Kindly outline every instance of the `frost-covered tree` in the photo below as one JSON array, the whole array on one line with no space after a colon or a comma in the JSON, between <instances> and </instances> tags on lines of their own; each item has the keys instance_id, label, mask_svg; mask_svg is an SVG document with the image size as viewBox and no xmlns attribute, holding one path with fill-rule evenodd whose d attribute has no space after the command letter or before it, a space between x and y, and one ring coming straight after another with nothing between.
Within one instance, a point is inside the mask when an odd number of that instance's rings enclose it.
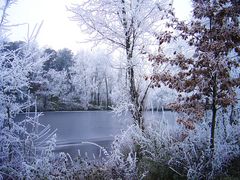
<instances>
[{"instance_id":1,"label":"frost-covered tree","mask_svg":"<svg viewBox=\"0 0 240 180\"><path fill-rule=\"evenodd\" d=\"M172 57L166 56L160 48L159 52L157 56L150 56L150 60L156 65L156 70L151 78L157 87L161 82L173 89L177 90L179 94L178 101L170 106L179 112L180 119L177 121L189 130L183 129L178 140L173 145L173 149L172 160L169 164L183 174L187 174L188 178L211 178L224 172L227 164L233 159L239 157L239 135L238 131L239 127L239 123L238 116L235 116L235 124L233 123L230 109L240 103L237 94L240 85L239 72L239 50L240 42L239 17L240 7L238 1L224 0L197 0L193 2L193 18L189 24L176 21L171 25L179 31L180 37L188 42L189 48L195 51L186 53L175 51ZM157 65L167 63L171 64L172 69L163 74L157 70ZM165 42L164 35L159 41Z\"/></svg>"},{"instance_id":2,"label":"frost-covered tree","mask_svg":"<svg viewBox=\"0 0 240 180\"><path fill-rule=\"evenodd\" d=\"M66 108L65 104L69 102L70 96L69 96L74 90L72 83L72 75L70 69L74 63L73 58L73 54L71 50L66 48L56 51L50 48L44 49L44 51L42 56L46 58L46 60L43 65L43 70L38 80L39 80L38 86L35 90L34 94L38 96L39 101L38 102L38 106L41 110L45 110L62 109Z\"/></svg>"},{"instance_id":3,"label":"frost-covered tree","mask_svg":"<svg viewBox=\"0 0 240 180\"><path fill-rule=\"evenodd\" d=\"M27 172L31 170L36 170L36 162L41 159L41 153L51 150L54 144L48 140L53 136L49 133L50 131L49 126L45 127L41 126L38 120L39 116L36 112L32 117L28 114L22 120L20 117L16 117L18 113L25 111L31 107L34 103L29 92L30 92L36 79L34 77L40 73L42 64L44 60L41 55L32 39L29 39L28 43L7 43L6 32L6 12L8 7L16 1L7 0L1 3L0 42L0 103L0 162L0 179L20 179L26 177L27 179Z\"/></svg>"},{"instance_id":4,"label":"frost-covered tree","mask_svg":"<svg viewBox=\"0 0 240 180\"><path fill-rule=\"evenodd\" d=\"M146 0L117 0L113 1L103 0L85 0L81 4L72 6L70 10L74 15L73 20L78 22L83 30L84 30L91 35L91 40L98 42L103 42L111 45L112 49L119 48L124 55L123 60L125 63L127 85L127 90L128 94L126 94L130 100L128 106L129 108L135 123L142 129L144 129L144 119L143 117L144 103L148 89L148 85L142 89L136 82L137 75L135 70L141 60L139 57L142 49L146 50L149 45L153 45L155 32L163 26L162 22L172 14L170 1Z\"/></svg>"},{"instance_id":5,"label":"frost-covered tree","mask_svg":"<svg viewBox=\"0 0 240 180\"><path fill-rule=\"evenodd\" d=\"M75 88L74 93L72 97L77 100L80 101L80 105L85 109L95 105L100 106L105 105L106 110L111 104L110 94L112 90L113 82L113 72L110 66L110 56L101 51L96 53L85 52L83 51L78 53L75 57L75 66L71 68L72 78L73 84Z\"/></svg>"},{"instance_id":6,"label":"frost-covered tree","mask_svg":"<svg viewBox=\"0 0 240 180\"><path fill-rule=\"evenodd\" d=\"M239 16L239 4L235 1L193 1L193 14L195 19L192 20L189 26L181 22L175 27L180 30L182 38L188 41L189 45L196 47L194 56L189 58L181 53L177 53L176 57L171 59L165 57L161 54L155 57L151 57L153 61L160 63L168 61L179 69L175 73L170 72L165 74L156 74L152 77L156 84L161 81L165 83L170 87L181 93L178 98L179 102L174 106L178 110L187 113L189 119L180 120L183 124L187 125L191 128L194 128L192 122L202 119L206 111L211 110L211 135L210 140L212 149L214 149L214 139L215 132L217 111L222 108L226 109L228 107L237 103L236 90L240 84L239 74L237 73L239 69L239 47L240 43ZM195 115L192 117L189 115Z\"/></svg>"},{"instance_id":7,"label":"frost-covered tree","mask_svg":"<svg viewBox=\"0 0 240 180\"><path fill-rule=\"evenodd\" d=\"M57 50L56 58L54 62L54 69L58 70L56 71L60 71L64 70L68 71L69 69L73 64L73 54L71 50L66 48L62 49L61 48L58 52Z\"/></svg>"},{"instance_id":8,"label":"frost-covered tree","mask_svg":"<svg viewBox=\"0 0 240 180\"><path fill-rule=\"evenodd\" d=\"M49 57L47 59L44 63L43 68L44 71L49 71L50 69L54 69L54 62L57 56L57 53L54 49L48 48L44 50L44 56L45 56Z\"/></svg>"},{"instance_id":9,"label":"frost-covered tree","mask_svg":"<svg viewBox=\"0 0 240 180\"><path fill-rule=\"evenodd\" d=\"M110 56L98 49L99 52L86 52L82 51L78 53L70 58L69 53L65 53L66 49L62 51L64 52L64 56L59 57L59 53L52 49L47 49L44 51L44 55L47 59L44 64L42 73L39 79L40 83L38 88L35 92L39 99L38 104L39 107L44 110L54 109L63 110L68 110L100 108L110 108L111 103L111 99L110 94L112 90L113 82L113 72L110 66ZM55 67L60 58L62 62L69 62L61 70Z\"/></svg>"}]
</instances>

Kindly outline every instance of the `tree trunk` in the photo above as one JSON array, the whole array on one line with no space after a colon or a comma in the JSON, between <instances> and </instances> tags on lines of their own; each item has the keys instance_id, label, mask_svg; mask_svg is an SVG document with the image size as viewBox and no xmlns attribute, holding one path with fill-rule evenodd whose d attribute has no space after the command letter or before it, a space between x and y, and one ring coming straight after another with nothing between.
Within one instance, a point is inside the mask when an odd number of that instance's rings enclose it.
<instances>
[{"instance_id":1,"label":"tree trunk","mask_svg":"<svg viewBox=\"0 0 240 180\"><path fill-rule=\"evenodd\" d=\"M139 93L136 88L135 83L134 71L133 67L129 67L128 70L129 84L129 88L131 101L134 107L130 110L132 114L134 120L136 124L137 125L138 125L141 130L144 131L144 126L143 107L143 102L140 101L139 97Z\"/></svg>"},{"instance_id":2,"label":"tree trunk","mask_svg":"<svg viewBox=\"0 0 240 180\"><path fill-rule=\"evenodd\" d=\"M231 105L231 111L229 119L230 119L230 125L233 125L234 123L234 105Z\"/></svg>"},{"instance_id":3,"label":"tree trunk","mask_svg":"<svg viewBox=\"0 0 240 180\"><path fill-rule=\"evenodd\" d=\"M108 109L109 103L108 101L109 97L108 83L107 77L105 76L104 80L105 80L106 94L106 109Z\"/></svg>"},{"instance_id":4,"label":"tree trunk","mask_svg":"<svg viewBox=\"0 0 240 180\"><path fill-rule=\"evenodd\" d=\"M47 109L47 102L48 98L47 100L48 96L46 95L47 94L43 95L43 110L46 111Z\"/></svg>"},{"instance_id":5,"label":"tree trunk","mask_svg":"<svg viewBox=\"0 0 240 180\"><path fill-rule=\"evenodd\" d=\"M97 87L96 100L97 106L100 106L100 92L99 88L100 90L100 86L99 83Z\"/></svg>"},{"instance_id":6,"label":"tree trunk","mask_svg":"<svg viewBox=\"0 0 240 180\"><path fill-rule=\"evenodd\" d=\"M216 120L216 116L217 110L215 105L213 105L212 110L212 118L211 127L211 131L210 146L211 150L214 151L215 137L215 132Z\"/></svg>"},{"instance_id":7,"label":"tree trunk","mask_svg":"<svg viewBox=\"0 0 240 180\"><path fill-rule=\"evenodd\" d=\"M139 93L136 88L135 80L134 69L132 61L135 44L136 37L135 34L134 26L132 25L133 21L129 24L128 23L127 19L127 15L125 7L125 0L122 0L122 16L123 14L122 24L125 31L125 48L127 59L127 72L129 83L129 90L131 101L131 102L133 105L133 106L130 110L131 113L136 125L138 125L141 130L144 131L144 127L143 106L143 101L140 100Z\"/></svg>"},{"instance_id":8,"label":"tree trunk","mask_svg":"<svg viewBox=\"0 0 240 180\"><path fill-rule=\"evenodd\" d=\"M9 132L12 128L11 122L10 118L11 120L11 115L10 108L11 107L7 106L7 117L6 122L7 120L6 125L8 126L9 130ZM12 144L11 142L8 147L8 158L9 162L11 162L13 157L13 153Z\"/></svg>"},{"instance_id":9,"label":"tree trunk","mask_svg":"<svg viewBox=\"0 0 240 180\"><path fill-rule=\"evenodd\" d=\"M214 83L213 87L212 102L212 113L211 128L210 146L211 151L214 152L215 144L215 132L216 120L217 110L216 103L217 91L217 87L216 76L215 74L213 79Z\"/></svg>"}]
</instances>

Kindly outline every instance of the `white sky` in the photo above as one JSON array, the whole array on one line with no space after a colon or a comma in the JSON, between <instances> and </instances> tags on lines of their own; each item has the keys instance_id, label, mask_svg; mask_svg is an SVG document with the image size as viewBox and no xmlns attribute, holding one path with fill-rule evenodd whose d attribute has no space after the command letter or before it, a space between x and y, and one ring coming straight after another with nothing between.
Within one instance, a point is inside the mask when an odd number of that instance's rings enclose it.
<instances>
[{"instance_id":1,"label":"white sky","mask_svg":"<svg viewBox=\"0 0 240 180\"><path fill-rule=\"evenodd\" d=\"M37 38L37 41L40 47L45 46L53 48L56 50L66 47L76 52L78 49L90 48L84 44L78 42L83 42L86 36L81 31L76 22L73 22L69 20L71 13L67 11L65 7L82 0L18 0L18 2L11 7L8 11L8 20L10 24L16 24L29 23L30 33L36 24L40 24L43 20L43 25ZM183 19L187 19L190 14L191 5L190 0L174 0L174 5L176 10L176 14L179 18ZM24 40L27 36L28 29L28 25L22 25L11 28L11 33L9 37L12 40Z\"/></svg>"}]
</instances>

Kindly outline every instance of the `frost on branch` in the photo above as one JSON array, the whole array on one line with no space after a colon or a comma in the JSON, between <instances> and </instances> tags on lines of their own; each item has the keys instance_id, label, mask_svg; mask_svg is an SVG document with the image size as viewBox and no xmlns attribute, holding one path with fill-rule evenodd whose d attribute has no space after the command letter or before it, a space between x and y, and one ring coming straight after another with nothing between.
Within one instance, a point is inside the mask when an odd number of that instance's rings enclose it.
<instances>
[{"instance_id":1,"label":"frost on branch","mask_svg":"<svg viewBox=\"0 0 240 180\"><path fill-rule=\"evenodd\" d=\"M233 124L233 114L239 111L239 88L240 84L239 73L239 53L238 51L240 43L239 33L239 13L240 7L238 1L193 1L193 13L194 17L189 23L174 21L173 26L177 31L179 36L171 37L172 42L180 37L187 42L189 47L193 47L195 53L191 56L187 53L175 51L172 56L167 56L163 50L164 47L160 46L157 55L150 55L149 58L156 70L150 78L153 80L153 85L158 86L162 83L178 92L178 100L170 106L179 113L179 118L178 122L186 128L181 145L187 144L186 146L192 144L190 150L184 153L185 147L181 147L179 150L183 149L181 157L184 162L189 164L189 166L184 174L188 173L188 178L192 177L199 178L211 178L219 174L225 165L223 162L239 156L239 149L238 138L234 137L232 140L227 140L227 125L234 129L238 129L239 120ZM158 66L167 63L173 69L164 73L158 70ZM204 139L205 143L200 139L193 140L192 138L200 136L199 131L204 127L207 135ZM226 156L222 159L220 153L224 148L234 156ZM222 147L219 138L226 143ZM173 164L177 164L178 160L174 160ZM198 165L197 161L202 162ZM202 151L206 147L206 151ZM191 159L194 157L198 159Z\"/></svg>"},{"instance_id":2,"label":"frost on branch","mask_svg":"<svg viewBox=\"0 0 240 180\"><path fill-rule=\"evenodd\" d=\"M129 101L127 101L125 109L129 109L135 124L137 124L140 129L144 130L144 119L143 114L145 101L151 82L148 82L148 85L142 86L144 75L137 72L142 66L142 53L150 50L150 47L154 47L156 32L161 31L168 21L168 19L172 19L173 15L171 3L169 1L147 0L140 1L136 0L119 0L110 2L106 0L101 1L97 0L92 1L88 0L78 5L74 5L69 9L73 14L72 19L78 22L82 29L92 36L90 39L98 43L102 42L109 45L115 49L119 49L119 52L124 55L122 61L125 63L126 85L122 87L126 89L123 93L128 92ZM122 109L124 109L121 98L119 106Z\"/></svg>"}]
</instances>

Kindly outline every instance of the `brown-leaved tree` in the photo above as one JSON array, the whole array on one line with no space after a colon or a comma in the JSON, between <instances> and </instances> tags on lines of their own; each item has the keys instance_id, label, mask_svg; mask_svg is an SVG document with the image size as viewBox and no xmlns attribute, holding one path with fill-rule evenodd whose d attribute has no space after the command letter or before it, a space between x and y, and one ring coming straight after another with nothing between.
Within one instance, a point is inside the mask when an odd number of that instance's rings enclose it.
<instances>
[{"instance_id":1,"label":"brown-leaved tree","mask_svg":"<svg viewBox=\"0 0 240 180\"><path fill-rule=\"evenodd\" d=\"M207 112L211 112L210 135L210 147L213 153L214 152L215 138L215 132L217 120L217 113L219 109L225 109L228 107L237 103L236 93L236 89L240 84L239 70L240 40L239 20L240 10L240 4L238 0L193 0L193 20L191 20L189 24L182 22L174 22L174 28L180 31L180 36L187 41L189 45L195 48L195 54L190 58L182 53L178 53L172 58L167 58L160 50L158 56L150 56L150 60L156 64L169 63L176 68L174 72L169 70L167 73L162 74L159 72L154 73L151 78L156 86L162 82L179 92L178 102L173 104L172 107L176 110L185 114L185 118L179 119L178 121L190 129L194 129L194 122L201 121L206 111ZM164 42L164 36L159 40Z\"/></svg>"}]
</instances>

